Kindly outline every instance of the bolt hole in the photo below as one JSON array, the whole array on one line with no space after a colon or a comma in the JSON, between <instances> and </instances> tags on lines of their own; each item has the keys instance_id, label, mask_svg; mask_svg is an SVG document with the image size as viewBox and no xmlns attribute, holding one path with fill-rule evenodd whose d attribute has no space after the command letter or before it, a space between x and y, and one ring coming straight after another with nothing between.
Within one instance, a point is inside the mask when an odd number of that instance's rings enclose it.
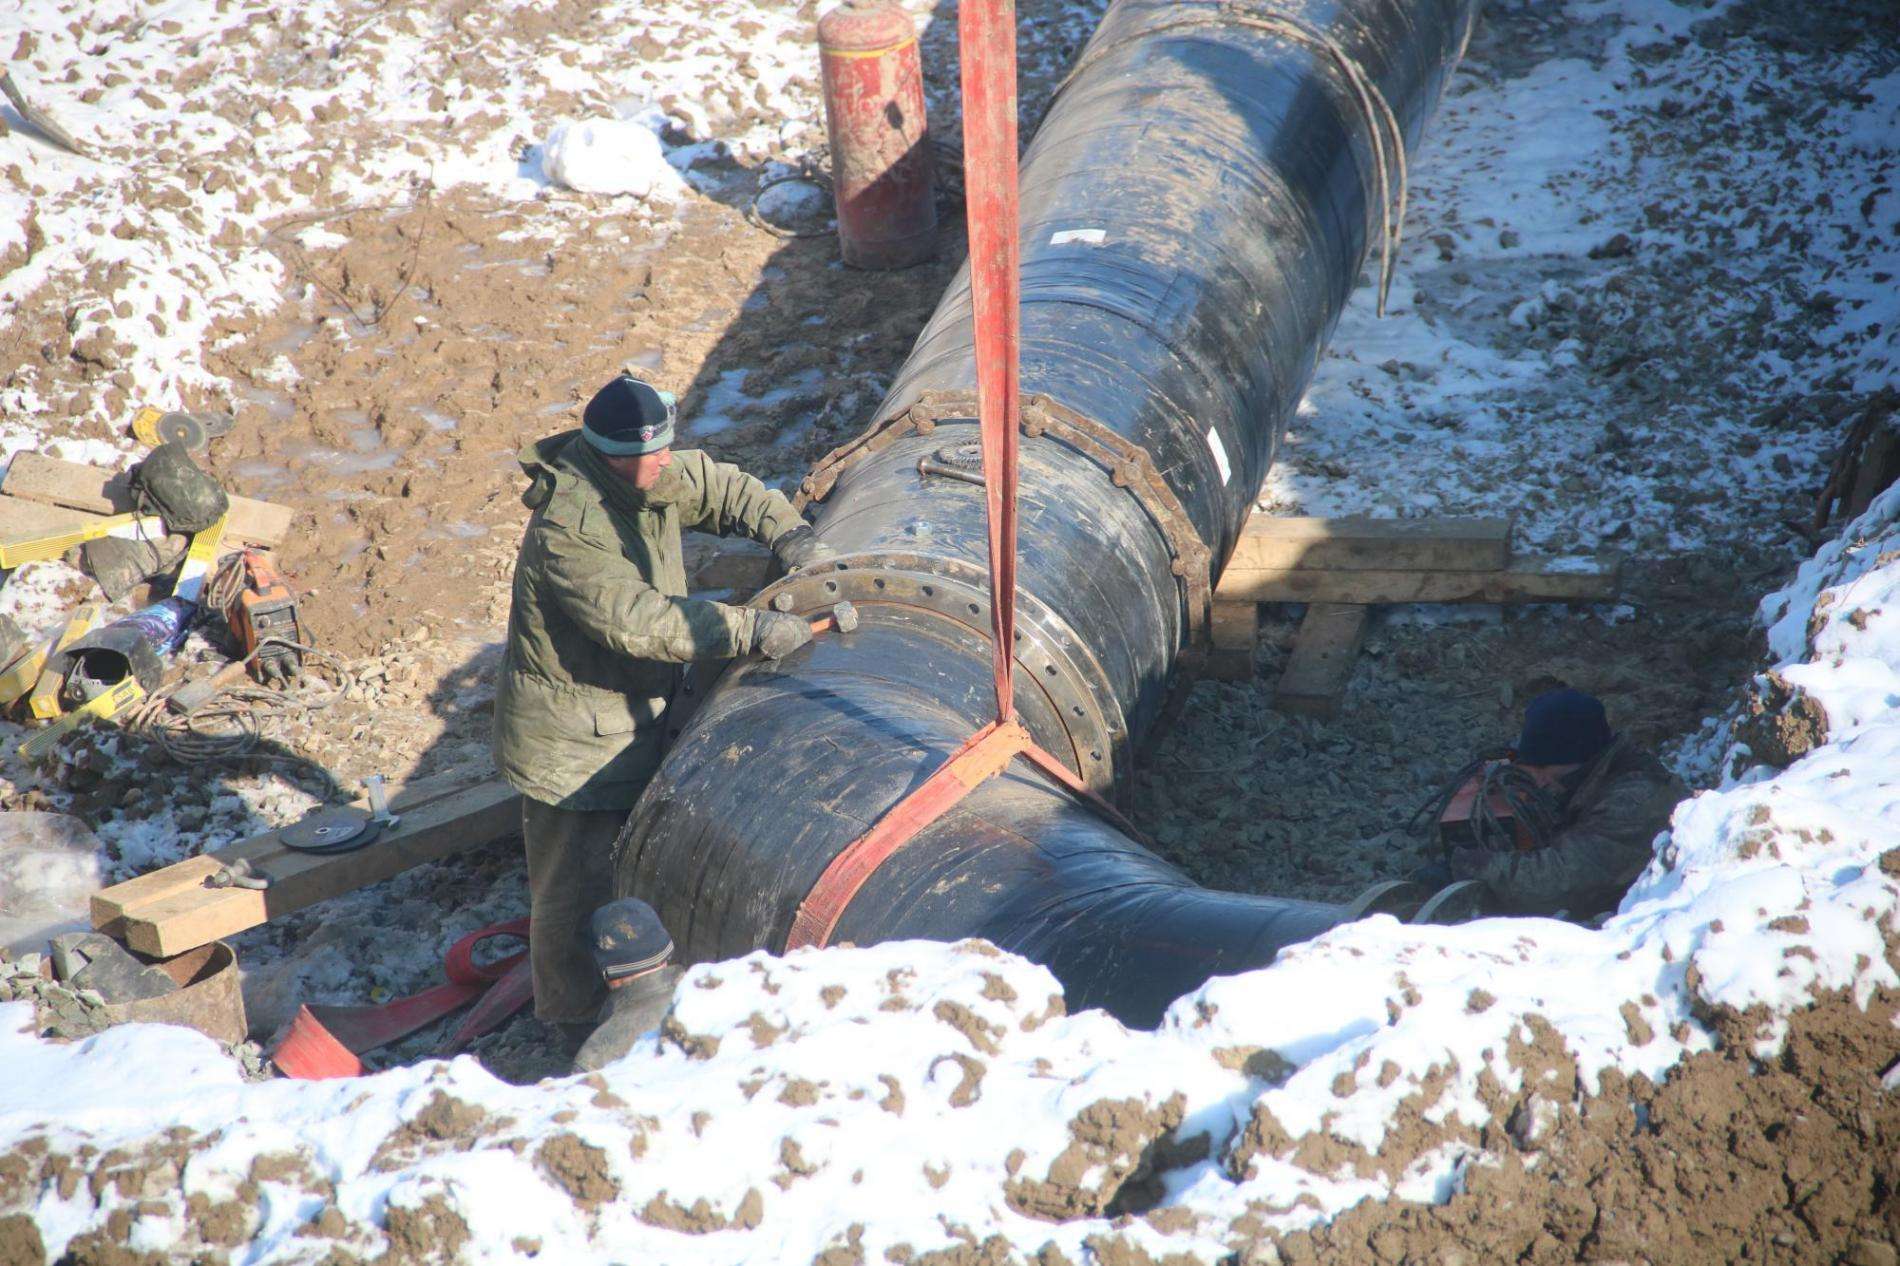
<instances>
[{"instance_id":1,"label":"bolt hole","mask_svg":"<svg viewBox=\"0 0 1900 1266\"><path fill-rule=\"evenodd\" d=\"M975 615L979 613L980 609L978 604L974 603L967 604L967 608L970 614Z\"/></svg>"},{"instance_id":2,"label":"bolt hole","mask_svg":"<svg viewBox=\"0 0 1900 1266\"><path fill-rule=\"evenodd\" d=\"M934 597L935 591L933 586L925 585L921 587L921 594L927 598Z\"/></svg>"},{"instance_id":3,"label":"bolt hole","mask_svg":"<svg viewBox=\"0 0 1900 1266\"><path fill-rule=\"evenodd\" d=\"M1046 674L1053 677L1057 675L1057 667L1052 663L1044 665L1044 670Z\"/></svg>"},{"instance_id":4,"label":"bolt hole","mask_svg":"<svg viewBox=\"0 0 1900 1266\"><path fill-rule=\"evenodd\" d=\"M1102 760L1102 753L1098 750L1092 750L1090 753L1090 759L1098 762Z\"/></svg>"},{"instance_id":5,"label":"bolt hole","mask_svg":"<svg viewBox=\"0 0 1900 1266\"><path fill-rule=\"evenodd\" d=\"M886 581L882 578L874 578L873 582L875 590L883 590L886 585Z\"/></svg>"},{"instance_id":6,"label":"bolt hole","mask_svg":"<svg viewBox=\"0 0 1900 1266\"><path fill-rule=\"evenodd\" d=\"M826 580L825 585L827 592L834 593L838 591L838 585L836 581Z\"/></svg>"},{"instance_id":7,"label":"bolt hole","mask_svg":"<svg viewBox=\"0 0 1900 1266\"><path fill-rule=\"evenodd\" d=\"M1083 707L1079 705L1072 705L1072 713L1077 717L1083 717L1085 714Z\"/></svg>"}]
</instances>

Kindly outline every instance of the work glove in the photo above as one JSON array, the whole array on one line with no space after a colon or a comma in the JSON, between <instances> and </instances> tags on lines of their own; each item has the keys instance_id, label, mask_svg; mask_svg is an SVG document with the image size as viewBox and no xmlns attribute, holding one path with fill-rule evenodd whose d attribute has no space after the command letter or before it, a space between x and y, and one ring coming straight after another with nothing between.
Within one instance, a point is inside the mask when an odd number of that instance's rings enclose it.
<instances>
[{"instance_id":1,"label":"work glove","mask_svg":"<svg viewBox=\"0 0 1900 1266\"><path fill-rule=\"evenodd\" d=\"M772 551L784 572L789 573L836 556L837 551L817 538L810 525L802 524L782 534L773 542Z\"/></svg>"},{"instance_id":2,"label":"work glove","mask_svg":"<svg viewBox=\"0 0 1900 1266\"><path fill-rule=\"evenodd\" d=\"M778 659L813 640L810 623L805 617L768 610L757 612L750 650L772 659Z\"/></svg>"}]
</instances>

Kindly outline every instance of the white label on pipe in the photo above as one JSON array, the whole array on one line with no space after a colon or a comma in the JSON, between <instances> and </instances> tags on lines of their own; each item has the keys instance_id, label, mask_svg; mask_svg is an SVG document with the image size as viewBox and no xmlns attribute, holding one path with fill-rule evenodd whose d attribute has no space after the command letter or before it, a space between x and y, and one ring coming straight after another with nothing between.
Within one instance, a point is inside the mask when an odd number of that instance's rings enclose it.
<instances>
[{"instance_id":1,"label":"white label on pipe","mask_svg":"<svg viewBox=\"0 0 1900 1266\"><path fill-rule=\"evenodd\" d=\"M1210 427L1206 435L1206 441L1217 467L1224 485L1231 482L1232 470L1228 454L1216 429Z\"/></svg>"},{"instance_id":2,"label":"white label on pipe","mask_svg":"<svg viewBox=\"0 0 1900 1266\"><path fill-rule=\"evenodd\" d=\"M1050 245L1060 245L1072 242L1080 242L1092 245L1101 245L1106 239L1106 230L1098 228L1062 230L1055 232L1050 239Z\"/></svg>"}]
</instances>

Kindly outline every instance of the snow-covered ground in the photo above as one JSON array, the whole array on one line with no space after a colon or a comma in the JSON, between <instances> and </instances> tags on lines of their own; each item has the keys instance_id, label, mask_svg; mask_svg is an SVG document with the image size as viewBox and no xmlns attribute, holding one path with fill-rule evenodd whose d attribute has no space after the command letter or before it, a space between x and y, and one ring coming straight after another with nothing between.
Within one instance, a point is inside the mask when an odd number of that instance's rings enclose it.
<instances>
[{"instance_id":1,"label":"snow-covered ground","mask_svg":"<svg viewBox=\"0 0 1900 1266\"><path fill-rule=\"evenodd\" d=\"M1077 1262L1111 1241L1210 1262L1269 1231L1301 1227L1369 1197L1444 1198L1485 1156L1471 1128L1513 1114L1527 1132L1597 1089L1605 1070L1659 1077L1684 1054L1710 1046L1710 1014L1748 1014L1760 1057L1776 1051L1789 1013L1825 990L1865 1000L1900 983L1888 949L1900 931L1900 495L1894 488L1763 606L1780 673L1824 703L1830 723L1815 748L1784 771L1756 764L1736 744L1744 709L1704 736L1707 760L1738 772L1679 807L1651 868L1600 931L1548 920L1496 919L1450 928L1403 926L1384 916L1341 928L1259 972L1216 980L1176 1004L1157 1033L1131 1032L1099 1013L1064 1015L1056 982L1042 969L979 944L910 943L748 958L693 969L663 1030L603 1074L520 1089L498 1082L465 1057L346 1082L247 1084L212 1042L182 1030L127 1026L67 1047L19 1034L25 1004L0 1008L0 1143L85 1154L104 1182L50 1183L25 1201L52 1256L121 1210L123 1242L148 1251L185 1253L215 1220L259 1262L304 1261L332 1243L466 1246L472 1260L747 1262L880 1260L902 1245L917 1253L998 1238L1022 1260L1053 1244Z\"/></svg>"},{"instance_id":2,"label":"snow-covered ground","mask_svg":"<svg viewBox=\"0 0 1900 1266\"><path fill-rule=\"evenodd\" d=\"M1790 1013L1818 993L1898 988L1892 947L1900 925L1900 495L1894 489L1761 604L1774 669L1687 745L1679 760L1703 791L1680 807L1649 871L1601 930L1536 919L1417 929L1376 917L1182 999L1154 1034L1063 1011L1047 972L979 945L903 944L747 959L695 968L664 1031L601 1076L512 1088L463 1058L337 1083L248 1083L215 1044L185 1031L132 1025L68 1046L35 1040L25 1003L0 1008L0 1248L35 1236L51 1260L96 1240L181 1259L211 1245L252 1263L316 1261L340 1245L366 1256L666 1262L907 1261L962 1247L971 1261L1183 1255L1203 1262L1370 1198L1441 1199L1492 1159L1476 1129L1507 1120L1532 1133L1612 1073L1659 1076L1743 1013L1762 1054L1776 1049ZM1789 491L1812 486L1841 418L1827 406L1892 378L1900 195L1892 186L1900 75L1883 51L1843 53L1820 108L1789 124L1772 43L1706 36L1735 6L1683 8L1664 0L1578 0L1549 8L1542 47L1479 46L1414 159L1413 217L1388 319L1360 288L1263 497L1270 507L1403 513L1479 510L1511 487L1523 544L1570 552L1611 544L1684 551L1769 524ZM7 450L66 434L98 458L119 396L190 405L228 398L202 359L223 318L279 303L286 276L262 238L281 215L336 202L401 198L456 181L554 204L537 146L560 120L632 116L651 103L677 119L675 158L714 138L761 153L808 140L782 118L810 118L809 11L787 6L609 4L586 39L543 38L535 5L451 6L426 22L347 4L175 3L143 16L129 4L34 0L19 14L15 77L102 155L71 160L16 132L2 140L1 298L14 307L62 274L88 274L125 304L61 315L69 340L117 358L106 388L73 392L24 362L0 386ZM1751 751L1795 689L1827 717L1784 770ZM752 75L695 53L728 24L753 40Z\"/></svg>"},{"instance_id":3,"label":"snow-covered ground","mask_svg":"<svg viewBox=\"0 0 1900 1266\"><path fill-rule=\"evenodd\" d=\"M666 217L680 178L626 128L669 129L681 168L714 144L747 158L816 143L817 56L806 35L810 15L794 3L603 4L592 8L579 35L556 34L545 3L385 8L344 0L317 0L287 8L270 0L176 0L156 10L129 0L27 0L0 19L13 77L30 101L53 114L89 150L86 158L64 153L13 121L0 153L0 309L65 283L97 297L56 315L68 348L103 371L94 387L77 387L27 360L11 367L0 387L4 455L90 421L91 445L70 437L58 455L103 462L130 445L107 440L124 426L127 400L166 408L235 407L243 397L204 363L228 324L272 311L286 298L285 233L310 252L335 244L316 215L354 206L403 203L466 185L511 202L543 199L558 217L564 194L552 184L625 196L598 208L600 215ZM734 66L734 34L750 48Z\"/></svg>"},{"instance_id":4,"label":"snow-covered ground","mask_svg":"<svg viewBox=\"0 0 1900 1266\"><path fill-rule=\"evenodd\" d=\"M1520 548L1566 554L1612 548L1656 555L1720 546L1772 522L1787 488L1817 488L1848 401L1900 377L1900 189L1892 182L1900 127L1900 49L1860 47L1832 62L1784 42L1735 37L1767 21L1757 12L1640 0L1584 0L1559 6L1487 5L1513 11L1520 47L1481 38L1411 161L1413 204L1387 318L1375 317L1373 286L1355 292L1261 497L1264 508L1300 513L1513 514Z\"/></svg>"}]
</instances>

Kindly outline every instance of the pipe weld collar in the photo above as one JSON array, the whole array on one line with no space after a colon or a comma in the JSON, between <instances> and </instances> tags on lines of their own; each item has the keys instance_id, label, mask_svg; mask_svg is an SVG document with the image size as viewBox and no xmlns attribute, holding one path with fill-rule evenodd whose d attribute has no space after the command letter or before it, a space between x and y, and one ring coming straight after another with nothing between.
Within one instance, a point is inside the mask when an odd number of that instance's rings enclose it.
<instances>
[{"instance_id":1,"label":"pipe weld collar","mask_svg":"<svg viewBox=\"0 0 1900 1266\"><path fill-rule=\"evenodd\" d=\"M1114 786L1117 772L1129 769L1128 729L1110 680L1087 645L1059 615L1029 592L1018 588L1015 658L1018 680L1040 690L1064 728L1068 750L1052 749L1093 791L1106 796ZM989 639L992 617L985 569L957 559L932 555L879 552L837 557L785 577L764 588L747 604L815 618L840 601L850 601L864 613L880 607L903 607L954 622Z\"/></svg>"}]
</instances>

